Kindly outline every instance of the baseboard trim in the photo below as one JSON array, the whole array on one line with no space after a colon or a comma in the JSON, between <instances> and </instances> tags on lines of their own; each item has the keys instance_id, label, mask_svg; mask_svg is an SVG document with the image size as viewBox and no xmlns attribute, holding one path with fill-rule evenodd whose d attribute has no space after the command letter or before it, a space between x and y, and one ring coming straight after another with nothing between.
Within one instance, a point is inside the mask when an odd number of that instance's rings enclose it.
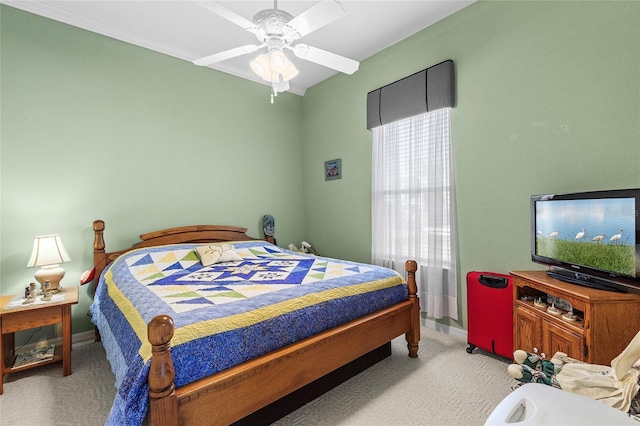
<instances>
[{"instance_id":1,"label":"baseboard trim","mask_svg":"<svg viewBox=\"0 0 640 426\"><path fill-rule=\"evenodd\" d=\"M72 334L72 346L80 346L91 343L95 341L95 330L89 330L80 333Z\"/></svg>"},{"instance_id":2,"label":"baseboard trim","mask_svg":"<svg viewBox=\"0 0 640 426\"><path fill-rule=\"evenodd\" d=\"M461 340L466 343L468 340L468 335L467 330L462 329L439 323L431 319L421 318L422 324L425 327L430 328L443 333L450 335L455 338Z\"/></svg>"},{"instance_id":3,"label":"baseboard trim","mask_svg":"<svg viewBox=\"0 0 640 426\"><path fill-rule=\"evenodd\" d=\"M88 330L88 331L72 334L72 347L75 347L84 345L95 342L95 332L92 330ZM58 345L62 345L62 337L59 336L54 338L48 339L41 341L26 344L18 349L17 352L21 352L30 350L35 348L44 346L52 344Z\"/></svg>"}]
</instances>

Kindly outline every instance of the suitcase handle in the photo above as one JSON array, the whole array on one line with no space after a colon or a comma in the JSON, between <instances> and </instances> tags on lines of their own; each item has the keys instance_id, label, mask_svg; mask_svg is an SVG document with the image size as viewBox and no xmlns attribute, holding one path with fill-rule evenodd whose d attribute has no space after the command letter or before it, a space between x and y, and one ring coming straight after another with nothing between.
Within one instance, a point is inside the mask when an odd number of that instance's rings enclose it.
<instances>
[{"instance_id":1,"label":"suitcase handle","mask_svg":"<svg viewBox=\"0 0 640 426\"><path fill-rule=\"evenodd\" d=\"M498 277L487 275L479 275L479 282L484 285L488 287L500 289L502 288L506 288L508 284L508 278L504 277Z\"/></svg>"}]
</instances>

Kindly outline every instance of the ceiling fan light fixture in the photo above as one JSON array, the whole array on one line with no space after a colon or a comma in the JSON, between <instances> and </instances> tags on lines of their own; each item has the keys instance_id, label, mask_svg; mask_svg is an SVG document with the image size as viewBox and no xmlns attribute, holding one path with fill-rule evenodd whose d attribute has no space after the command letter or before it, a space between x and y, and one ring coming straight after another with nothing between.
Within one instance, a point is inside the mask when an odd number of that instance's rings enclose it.
<instances>
[{"instance_id":1,"label":"ceiling fan light fixture","mask_svg":"<svg viewBox=\"0 0 640 426\"><path fill-rule=\"evenodd\" d=\"M268 54L261 54L249 63L255 74L262 78L264 80L273 83L288 81L298 75L299 72L293 64L281 50L273 50Z\"/></svg>"},{"instance_id":2,"label":"ceiling fan light fixture","mask_svg":"<svg viewBox=\"0 0 640 426\"><path fill-rule=\"evenodd\" d=\"M252 69L256 75L267 81L271 81L271 76L272 72L271 71L270 60L266 54L261 54L249 63Z\"/></svg>"},{"instance_id":3,"label":"ceiling fan light fixture","mask_svg":"<svg viewBox=\"0 0 640 426\"><path fill-rule=\"evenodd\" d=\"M270 54L270 61L271 69L277 72L281 72L286 69L287 65L290 63L289 61L282 51L278 50L272 50Z\"/></svg>"},{"instance_id":4,"label":"ceiling fan light fixture","mask_svg":"<svg viewBox=\"0 0 640 426\"><path fill-rule=\"evenodd\" d=\"M283 81L288 81L290 80L299 74L299 70L295 67L291 61L288 61L288 63L284 70L281 73Z\"/></svg>"}]
</instances>

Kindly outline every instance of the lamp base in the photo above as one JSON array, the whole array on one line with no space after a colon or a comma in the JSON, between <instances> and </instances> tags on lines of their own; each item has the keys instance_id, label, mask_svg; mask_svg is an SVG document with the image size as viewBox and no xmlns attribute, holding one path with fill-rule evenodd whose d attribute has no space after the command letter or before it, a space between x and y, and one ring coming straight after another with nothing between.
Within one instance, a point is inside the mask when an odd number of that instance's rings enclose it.
<instances>
[{"instance_id":1,"label":"lamp base","mask_svg":"<svg viewBox=\"0 0 640 426\"><path fill-rule=\"evenodd\" d=\"M49 290L53 293L59 293L61 289L60 282L65 274L65 270L58 265L51 265L49 266L45 266L36 272L34 276L37 281L41 284L41 291L44 292L45 290L45 282L49 281Z\"/></svg>"}]
</instances>

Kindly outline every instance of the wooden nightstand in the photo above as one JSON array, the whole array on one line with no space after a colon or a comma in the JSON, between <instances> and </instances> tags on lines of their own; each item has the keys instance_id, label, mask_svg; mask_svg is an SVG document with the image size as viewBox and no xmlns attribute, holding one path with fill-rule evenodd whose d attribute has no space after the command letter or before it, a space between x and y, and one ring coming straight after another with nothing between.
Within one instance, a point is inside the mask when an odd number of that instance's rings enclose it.
<instances>
[{"instance_id":1,"label":"wooden nightstand","mask_svg":"<svg viewBox=\"0 0 640 426\"><path fill-rule=\"evenodd\" d=\"M20 296L0 296L0 396L3 392L3 379L6 374L60 361L63 363L63 376L71 375L71 305L78 303L78 287L63 288L50 302L38 302L26 305L16 305L10 302L17 300ZM62 323L62 345L55 348L54 358L35 364L12 368L15 359L14 346L14 332L50 325Z\"/></svg>"}]
</instances>

